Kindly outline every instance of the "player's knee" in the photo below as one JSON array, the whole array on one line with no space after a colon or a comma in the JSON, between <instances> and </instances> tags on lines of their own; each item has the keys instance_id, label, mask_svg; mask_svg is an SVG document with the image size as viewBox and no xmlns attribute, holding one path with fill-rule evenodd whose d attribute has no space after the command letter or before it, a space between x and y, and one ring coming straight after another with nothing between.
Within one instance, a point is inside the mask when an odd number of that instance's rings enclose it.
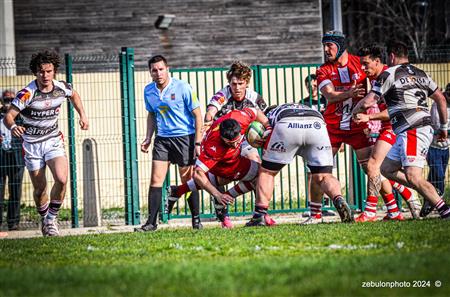
<instances>
[{"instance_id":1,"label":"player's knee","mask_svg":"<svg viewBox=\"0 0 450 297\"><path fill-rule=\"evenodd\" d=\"M409 184L415 188L421 187L420 186L420 184L424 181L424 177L423 179L422 175L410 172L408 172L404 175L406 175L406 179L408 180Z\"/></svg>"},{"instance_id":2,"label":"player's knee","mask_svg":"<svg viewBox=\"0 0 450 297\"><path fill-rule=\"evenodd\" d=\"M379 163L378 165L374 158L370 158L367 163L367 170L368 174L375 172L379 170Z\"/></svg>"}]
</instances>

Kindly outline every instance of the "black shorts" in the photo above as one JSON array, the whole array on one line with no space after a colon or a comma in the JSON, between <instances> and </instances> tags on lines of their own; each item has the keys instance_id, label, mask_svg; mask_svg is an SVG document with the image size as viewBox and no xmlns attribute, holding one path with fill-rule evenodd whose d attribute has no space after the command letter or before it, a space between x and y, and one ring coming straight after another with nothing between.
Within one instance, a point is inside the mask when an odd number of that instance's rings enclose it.
<instances>
[{"instance_id":1,"label":"black shorts","mask_svg":"<svg viewBox=\"0 0 450 297\"><path fill-rule=\"evenodd\" d=\"M156 136L154 141L154 145L152 153L153 157L153 160L165 161L169 161L170 163L179 165L181 167L189 166L195 164L194 154L195 142L195 134L190 135L175 137L164 137Z\"/></svg>"}]
</instances>

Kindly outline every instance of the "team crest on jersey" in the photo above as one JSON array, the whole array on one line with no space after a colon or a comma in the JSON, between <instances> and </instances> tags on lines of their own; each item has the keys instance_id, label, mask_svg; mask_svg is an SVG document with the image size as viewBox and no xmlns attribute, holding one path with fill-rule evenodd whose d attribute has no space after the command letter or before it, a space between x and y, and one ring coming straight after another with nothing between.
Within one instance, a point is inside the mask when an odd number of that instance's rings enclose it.
<instances>
[{"instance_id":1,"label":"team crest on jersey","mask_svg":"<svg viewBox=\"0 0 450 297\"><path fill-rule=\"evenodd\" d=\"M21 90L17 95L17 98L21 101L25 101L29 99L30 99L31 95L31 93L26 89Z\"/></svg>"},{"instance_id":2,"label":"team crest on jersey","mask_svg":"<svg viewBox=\"0 0 450 297\"><path fill-rule=\"evenodd\" d=\"M354 73L352 76L352 80L356 80L356 81L360 79L360 77L359 73Z\"/></svg>"},{"instance_id":3,"label":"team crest on jersey","mask_svg":"<svg viewBox=\"0 0 450 297\"><path fill-rule=\"evenodd\" d=\"M170 100L175 100L176 96L175 97L175 93L172 93L170 98L172 99Z\"/></svg>"},{"instance_id":4,"label":"team crest on jersey","mask_svg":"<svg viewBox=\"0 0 450 297\"><path fill-rule=\"evenodd\" d=\"M282 152L282 153L286 152L286 149L284 143L281 141L277 142L276 142L271 145L270 149L271 151Z\"/></svg>"}]
</instances>

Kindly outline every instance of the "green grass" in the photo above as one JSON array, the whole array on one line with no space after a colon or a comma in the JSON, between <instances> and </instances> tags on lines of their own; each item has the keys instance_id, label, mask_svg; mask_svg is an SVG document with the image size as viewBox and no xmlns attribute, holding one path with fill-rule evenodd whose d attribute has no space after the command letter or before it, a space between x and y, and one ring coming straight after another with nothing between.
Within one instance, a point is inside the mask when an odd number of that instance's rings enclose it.
<instances>
[{"instance_id":1,"label":"green grass","mask_svg":"<svg viewBox=\"0 0 450 297\"><path fill-rule=\"evenodd\" d=\"M450 258L449 221L434 220L359 224L327 224L307 226L283 225L271 228L236 228L232 230L209 228L198 232L188 229L161 230L153 233L134 233L91 235L55 238L41 238L0 241L0 296L227 296L450 296ZM411 288L361 288L364 281L409 281ZM430 281L430 288L413 288L413 282L418 280ZM439 289L434 284L437 279L443 283Z\"/></svg>"}]
</instances>

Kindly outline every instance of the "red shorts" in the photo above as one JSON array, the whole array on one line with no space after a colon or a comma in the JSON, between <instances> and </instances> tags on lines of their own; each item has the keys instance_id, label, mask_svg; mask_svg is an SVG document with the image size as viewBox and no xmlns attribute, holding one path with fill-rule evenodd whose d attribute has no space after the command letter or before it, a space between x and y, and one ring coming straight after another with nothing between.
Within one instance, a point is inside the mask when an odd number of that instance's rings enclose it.
<instances>
[{"instance_id":1,"label":"red shorts","mask_svg":"<svg viewBox=\"0 0 450 297\"><path fill-rule=\"evenodd\" d=\"M396 136L392 129L382 129L384 130L380 131L380 134L377 141L381 141L381 140L386 142L390 144L390 145L394 145L394 144L396 140Z\"/></svg>"},{"instance_id":2,"label":"red shorts","mask_svg":"<svg viewBox=\"0 0 450 297\"><path fill-rule=\"evenodd\" d=\"M236 163L231 166L223 166L222 167L220 163L217 163L214 167L210 169L210 172L215 175L229 180L239 180L245 177L249 171L251 167L251 163L250 159L243 157L241 157L236 160Z\"/></svg>"},{"instance_id":3,"label":"red shorts","mask_svg":"<svg viewBox=\"0 0 450 297\"><path fill-rule=\"evenodd\" d=\"M329 138L330 138L331 146L334 148L339 148L343 142L344 143L349 145L355 150L356 150L372 146L373 145L370 141L370 140L363 131L353 132L352 134L352 131L348 131L348 134L342 134L342 131L339 131L339 133L333 133L333 130L328 130Z\"/></svg>"}]
</instances>

